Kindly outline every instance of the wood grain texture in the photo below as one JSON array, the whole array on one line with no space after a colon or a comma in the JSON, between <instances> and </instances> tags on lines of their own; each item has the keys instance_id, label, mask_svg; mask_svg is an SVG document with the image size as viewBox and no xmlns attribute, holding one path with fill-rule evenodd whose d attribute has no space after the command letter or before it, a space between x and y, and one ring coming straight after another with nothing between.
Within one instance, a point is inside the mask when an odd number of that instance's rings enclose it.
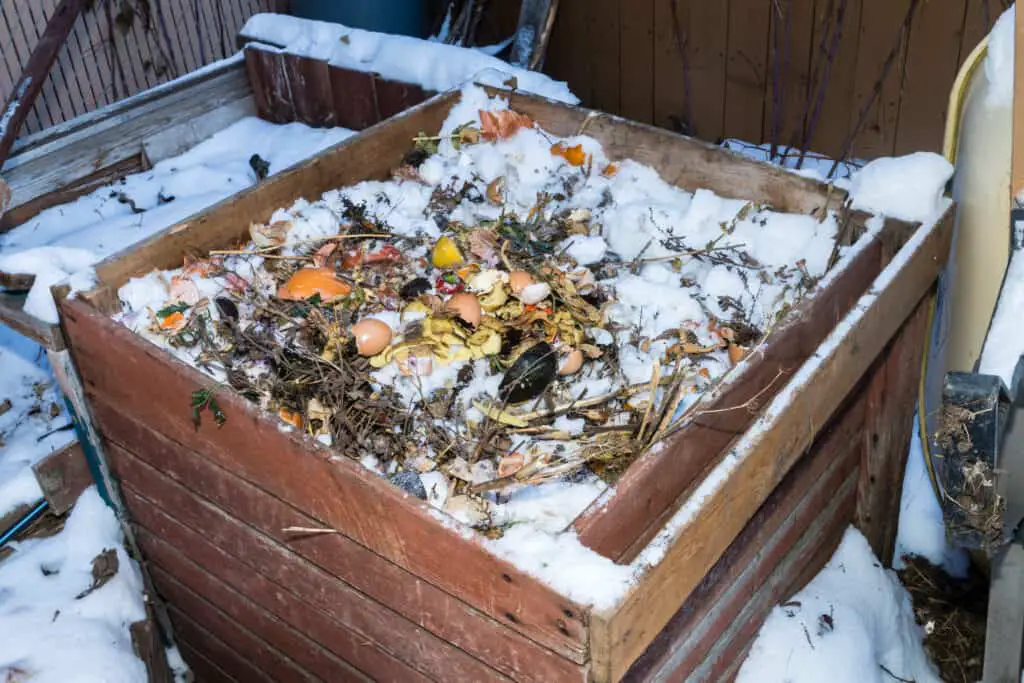
<instances>
[{"instance_id":1,"label":"wood grain texture","mask_svg":"<svg viewBox=\"0 0 1024 683\"><path fill-rule=\"evenodd\" d=\"M218 582L185 558L186 549L173 548L144 532L140 539L151 563L150 568L156 588L163 599L189 615L207 609L206 603L215 607L235 623L243 624L273 648L283 653L311 674L325 681L364 683L372 680L331 654L323 647L274 617L224 584ZM402 680L418 680L410 670ZM388 679L376 678L381 682ZM164 569L168 564L172 569Z\"/></svg>"},{"instance_id":2,"label":"wood grain texture","mask_svg":"<svg viewBox=\"0 0 1024 683\"><path fill-rule=\"evenodd\" d=\"M211 662L231 680L241 683L276 683L250 662L248 651L261 648L258 640L241 630L238 626L228 623L229 632L224 634L216 634L210 631L207 625L200 625L181 611L171 606L168 610L176 637L184 652L195 651ZM289 681L303 681L302 675L294 675Z\"/></svg>"},{"instance_id":3,"label":"wood grain texture","mask_svg":"<svg viewBox=\"0 0 1024 683\"><path fill-rule=\"evenodd\" d=\"M288 54L284 56L284 67L290 86L290 91L294 104L295 120L313 127L330 127L335 125L335 115L333 94L331 89L330 68L325 61Z\"/></svg>"},{"instance_id":4,"label":"wood grain texture","mask_svg":"<svg viewBox=\"0 0 1024 683\"><path fill-rule=\"evenodd\" d=\"M899 121L896 133L895 154L900 155L916 151L941 148L949 98L949 90L959 68L958 62L966 0L943 0L943 2L922 2L911 27L904 69L904 83L900 94Z\"/></svg>"},{"instance_id":5,"label":"wood grain texture","mask_svg":"<svg viewBox=\"0 0 1024 683\"><path fill-rule=\"evenodd\" d=\"M894 492L901 491L917 407L916 401L922 368L923 340L929 320L928 311L932 297L928 296L921 301L897 336L893 339L865 391L867 404L863 451L855 523L868 540L880 561L887 566L892 563L901 502Z\"/></svg>"},{"instance_id":6,"label":"wood grain texture","mask_svg":"<svg viewBox=\"0 0 1024 683\"><path fill-rule=\"evenodd\" d=\"M769 65L768 60L770 14L772 3L761 0L729 0L729 18L723 135L757 143L761 142L767 106L765 96Z\"/></svg>"},{"instance_id":7,"label":"wood grain texture","mask_svg":"<svg viewBox=\"0 0 1024 683\"><path fill-rule=\"evenodd\" d=\"M835 343L818 354L818 363L809 371L799 391L787 392L785 406L776 412L769 408L749 437L737 444L732 455L733 463L728 482L707 495L693 517L677 531L662 561L640 577L636 587L617 610L591 615L593 665L596 681L618 681L666 624L677 606L687 597L811 443L816 432L838 408L842 395L835 387L854 387L934 282L948 255L952 219L949 215L934 226L921 228L916 244L894 278L878 289L867 310L858 306L859 318L849 327L836 332Z\"/></svg>"},{"instance_id":8,"label":"wood grain texture","mask_svg":"<svg viewBox=\"0 0 1024 683\"><path fill-rule=\"evenodd\" d=\"M331 66L328 73L330 81L334 108L337 125L354 130L362 130L380 122L380 114L378 110L375 89L375 80L373 75Z\"/></svg>"},{"instance_id":9,"label":"wood grain texture","mask_svg":"<svg viewBox=\"0 0 1024 683\"><path fill-rule=\"evenodd\" d=\"M643 655L631 668L624 680L631 683L686 678L704 659L710 650L746 605L750 596L755 594L834 498L859 464L861 448L860 435L864 425L864 400L855 400L831 424L808 454L802 458L767 500Z\"/></svg>"},{"instance_id":10,"label":"wood grain texture","mask_svg":"<svg viewBox=\"0 0 1024 683\"><path fill-rule=\"evenodd\" d=\"M768 57L765 99L766 103L764 129L761 138L775 147L785 147L798 144L802 137L805 115L809 108L810 67L815 33L814 10L816 0L781 0L774 3L769 14L771 20L768 38Z\"/></svg>"},{"instance_id":11,"label":"wood grain texture","mask_svg":"<svg viewBox=\"0 0 1024 683\"><path fill-rule=\"evenodd\" d=\"M654 35L655 3L663 0L636 0L630 3L618 3L621 44L628 47L619 52L619 69L621 74L620 111L626 118L643 121L651 121L653 116L653 92L655 72L654 55Z\"/></svg>"},{"instance_id":12,"label":"wood grain texture","mask_svg":"<svg viewBox=\"0 0 1024 683\"><path fill-rule=\"evenodd\" d=\"M48 455L34 464L32 470L53 514L62 515L71 509L83 491L94 483L90 469L80 442L76 441Z\"/></svg>"},{"instance_id":13,"label":"wood grain texture","mask_svg":"<svg viewBox=\"0 0 1024 683\"><path fill-rule=\"evenodd\" d=\"M179 362L91 308L78 298L61 302L65 330L74 341L73 355L92 398L101 396L112 405L131 406L134 419L158 427L163 434L283 500L297 506L375 552L485 612L492 617L570 659L581 662L585 654L586 625L582 609L508 563L493 556L474 537L465 537L454 529L455 524L442 525L424 502L414 500L348 458L336 458L312 439L282 432L277 421L235 395L217 390L218 401L229 418L221 428L207 422L196 430L186 408L195 389L214 386L209 378ZM146 387L161 386L160 401L155 401ZM110 353L117 348L115 362Z\"/></svg>"},{"instance_id":14,"label":"wood grain texture","mask_svg":"<svg viewBox=\"0 0 1024 683\"><path fill-rule=\"evenodd\" d=\"M814 85L820 89L813 105L818 108L817 118L811 121L810 152L835 151L837 141L843 140L856 120L855 97L855 86L857 59L860 47L862 4L874 0L836 0L832 2L818 2L817 27L812 64L812 75L817 68L818 80ZM820 37L828 28L832 31L831 35ZM831 18L826 14L830 8L832 12Z\"/></svg>"},{"instance_id":15,"label":"wood grain texture","mask_svg":"<svg viewBox=\"0 0 1024 683\"><path fill-rule=\"evenodd\" d=\"M167 535L179 549L195 549L196 561L231 588L259 600L260 608L274 613L374 678L398 681L452 676L460 680L505 681L510 680L339 580L289 552L286 547L252 531L211 504L192 497L186 489L166 479L118 447L111 446L122 481L132 481L144 494L125 482L126 498L134 519L157 536ZM169 561L162 565L177 577L189 569ZM254 620L240 620L259 634ZM180 525L170 518L172 514L181 520ZM292 596L282 595L286 589Z\"/></svg>"},{"instance_id":16,"label":"wood grain texture","mask_svg":"<svg viewBox=\"0 0 1024 683\"><path fill-rule=\"evenodd\" d=\"M8 294L0 291L0 323L51 350L58 351L64 348L64 341L58 326L47 323L24 311L24 296Z\"/></svg>"},{"instance_id":17,"label":"wood grain texture","mask_svg":"<svg viewBox=\"0 0 1024 683\"><path fill-rule=\"evenodd\" d=\"M838 273L835 279L799 305L788 320L771 333L763 349L734 370L720 390L701 399L691 410L681 430L659 451L646 453L625 472L614 487L596 500L577 520L574 526L585 545L616 561L629 562L646 545L685 500L688 493L725 454L725 448L755 421L758 407L741 408L755 400L760 407L767 404L849 311L882 269L882 236L878 236ZM892 222L888 227L889 232L900 232L901 225Z\"/></svg>"},{"instance_id":18,"label":"wood grain texture","mask_svg":"<svg viewBox=\"0 0 1024 683\"><path fill-rule=\"evenodd\" d=\"M320 523L270 496L128 418L99 401L93 403L97 417L111 443L116 465L127 460L129 451L142 454L141 459L191 490L189 496L182 496L180 488L159 480L161 493L175 496L172 503L162 499L163 506L174 510L178 522L188 522L203 530L205 518L221 519L225 513L239 519L336 578L413 622L380 627L404 634L415 623L517 680L539 682L581 680L585 675L579 666L538 645L341 535L296 539L282 532L287 527L317 527ZM121 472L122 477L145 495L156 496L145 482L154 481L150 470L128 459L126 466L139 478ZM290 577L276 553L266 561L268 577L286 586L302 586L304 581ZM244 573L221 577L233 586L248 581ZM241 544L237 556L245 558L248 544ZM343 587L331 586L325 594L337 594ZM172 533L166 526L159 526L159 535ZM338 597L324 607L330 613ZM150 519L148 527L157 531L157 522ZM217 508L210 512L208 501L216 501ZM217 544L220 548L229 548L227 539Z\"/></svg>"},{"instance_id":19,"label":"wood grain texture","mask_svg":"<svg viewBox=\"0 0 1024 683\"><path fill-rule=\"evenodd\" d=\"M688 21L687 60L691 71L690 88L693 105L692 109L691 134L704 140L717 141L724 132L727 78L727 59L729 20L729 2L688 2Z\"/></svg>"},{"instance_id":20,"label":"wood grain texture","mask_svg":"<svg viewBox=\"0 0 1024 683\"><path fill-rule=\"evenodd\" d=\"M237 683L236 681L187 642L179 640L178 646L183 658L195 677L195 683Z\"/></svg>"}]
</instances>

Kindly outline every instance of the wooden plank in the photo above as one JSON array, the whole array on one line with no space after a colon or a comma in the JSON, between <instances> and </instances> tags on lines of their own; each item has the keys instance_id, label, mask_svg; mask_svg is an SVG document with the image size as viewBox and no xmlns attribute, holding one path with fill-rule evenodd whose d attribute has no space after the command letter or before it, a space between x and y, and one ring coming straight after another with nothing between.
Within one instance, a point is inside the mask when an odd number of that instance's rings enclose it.
<instances>
[{"instance_id":1,"label":"wooden plank","mask_svg":"<svg viewBox=\"0 0 1024 683\"><path fill-rule=\"evenodd\" d=\"M273 583L223 550L218 550L201 534L182 525L132 489L127 490L133 509L154 506L136 516L142 526L139 537L146 558L195 592L228 611L235 620L254 628L266 629L268 642L277 642L281 651L311 663L308 668L314 672L337 669L334 675L320 676L333 681L336 676L383 681L420 681L431 680L412 667L380 649L376 643L341 626L318 607L295 597L294 590L302 590L303 586L282 587ZM186 539L200 541L193 547L180 545ZM325 658L320 646L334 654ZM244 613L251 615L244 619L238 616ZM249 597L247 603L238 593Z\"/></svg>"},{"instance_id":2,"label":"wooden plank","mask_svg":"<svg viewBox=\"0 0 1024 683\"><path fill-rule=\"evenodd\" d=\"M921 372L922 344L929 321L928 311L932 296L923 299L889 346L866 390L867 404L862 461L855 524L866 537L879 560L888 567L892 562L900 511L900 499L893 493L901 490L913 427L913 422L917 412L916 401Z\"/></svg>"},{"instance_id":3,"label":"wooden plank","mask_svg":"<svg viewBox=\"0 0 1024 683\"><path fill-rule=\"evenodd\" d=\"M189 88L171 88L157 96L141 97L133 106L118 108L117 112L91 117L93 123L83 128L77 124L69 126L65 135L43 140L13 157L3 173L13 193L12 208L52 192L58 191L103 169L140 154L143 139L249 95L249 86L241 69L219 72L216 78L196 80Z\"/></svg>"},{"instance_id":4,"label":"wooden plank","mask_svg":"<svg viewBox=\"0 0 1024 683\"><path fill-rule=\"evenodd\" d=\"M729 18L723 135L755 143L761 143L766 110L765 89L768 77L768 31L771 3L763 0L729 0Z\"/></svg>"},{"instance_id":5,"label":"wooden plank","mask_svg":"<svg viewBox=\"0 0 1024 683\"><path fill-rule=\"evenodd\" d=\"M126 175L142 171L147 166L143 155L140 151L134 154L79 178L72 180L73 174L69 174L63 179L57 182L68 182L59 188L28 200L0 215L0 232L5 232L20 225L24 225L44 210L71 202L105 185L112 183ZM61 170L54 166L51 173L62 174Z\"/></svg>"},{"instance_id":6,"label":"wooden plank","mask_svg":"<svg viewBox=\"0 0 1024 683\"><path fill-rule=\"evenodd\" d=\"M512 45L509 63L536 71L542 65L559 4L558 0L524 0L521 4L517 31L517 35L530 38L514 40Z\"/></svg>"},{"instance_id":7,"label":"wooden plank","mask_svg":"<svg viewBox=\"0 0 1024 683\"><path fill-rule=\"evenodd\" d=\"M274 617L227 586L210 578L210 576L184 558L189 549L173 549L165 546L167 555L162 555L161 559L172 563L174 570L168 572L160 562L149 565L157 589L165 600L187 614L202 613L212 605L235 623L242 624L278 652L290 659L317 679L325 681L350 681L363 683L372 680L328 652L323 647ZM163 542L144 534L146 540L143 546L151 557L152 549ZM181 568L187 565L194 567L185 577ZM403 680L427 680L413 676Z\"/></svg>"},{"instance_id":8,"label":"wooden plank","mask_svg":"<svg viewBox=\"0 0 1024 683\"><path fill-rule=\"evenodd\" d=\"M591 651L596 681L618 680L671 618L674 606L682 603L811 443L819 426L826 423L844 397L835 387L854 387L932 285L947 257L951 234L952 216L950 212L937 224L920 228L906 248L904 259L892 262L846 320L816 354L817 362L802 369L785 393L777 397L731 452L729 477L713 491L701 492L699 509L677 531L663 559L639 578L638 583L617 609L591 615Z\"/></svg>"},{"instance_id":9,"label":"wooden plank","mask_svg":"<svg viewBox=\"0 0 1024 683\"><path fill-rule=\"evenodd\" d=\"M767 76L765 94L766 106L762 139L772 144L773 148L798 144L802 138L804 115L807 110L811 55L814 36L814 0L782 0L771 3Z\"/></svg>"},{"instance_id":10,"label":"wooden plank","mask_svg":"<svg viewBox=\"0 0 1024 683\"><path fill-rule=\"evenodd\" d=\"M206 657L186 642L180 640L177 644L184 660L189 667L194 677L194 683L238 683Z\"/></svg>"},{"instance_id":11,"label":"wooden plank","mask_svg":"<svg viewBox=\"0 0 1024 683\"><path fill-rule=\"evenodd\" d=\"M378 123L380 119L374 87L375 81L372 75L331 65L329 69L329 73L335 116L338 125L354 130L362 130Z\"/></svg>"},{"instance_id":12,"label":"wooden plank","mask_svg":"<svg viewBox=\"0 0 1024 683\"><path fill-rule=\"evenodd\" d=\"M654 80L654 5L656 0L634 0L625 3L620 0L617 8L622 44L626 48L619 51L620 95L620 106L616 112L625 118L649 123L653 122Z\"/></svg>"},{"instance_id":13,"label":"wooden plank","mask_svg":"<svg viewBox=\"0 0 1024 683\"><path fill-rule=\"evenodd\" d=\"M851 157L867 159L893 155L895 148L895 140L904 70L906 39L903 28L903 21L913 0L866 0L862 6L858 56L855 70L853 106L854 122L878 89L877 99L868 111L866 122L854 141ZM885 78L881 79L884 66L889 53L898 44L899 51Z\"/></svg>"},{"instance_id":14,"label":"wooden plank","mask_svg":"<svg viewBox=\"0 0 1024 683\"><path fill-rule=\"evenodd\" d=\"M975 48L988 34L1002 10L1001 3L997 0L966 0L963 29L958 59L958 67L963 65L970 54Z\"/></svg>"},{"instance_id":15,"label":"wooden plank","mask_svg":"<svg viewBox=\"0 0 1024 683\"><path fill-rule=\"evenodd\" d=\"M244 523L225 514L214 505L197 499L184 488L164 478L120 447L111 446L114 467L123 481L126 500L133 518L157 537L165 537L181 551L187 550L208 571L229 587L257 600L260 608L274 614L373 677L396 680L456 678L460 680L499 681L511 680L427 631L290 552L287 547L247 528ZM179 578L190 569L168 559L161 566ZM219 592L203 593L220 606ZM255 630L255 621L241 620ZM171 514L180 519L180 525L172 521ZM280 593L287 590L293 597Z\"/></svg>"},{"instance_id":16,"label":"wooden plank","mask_svg":"<svg viewBox=\"0 0 1024 683\"><path fill-rule=\"evenodd\" d=\"M58 326L43 321L23 311L24 300L23 296L4 293L0 290L0 322L20 334L33 340L50 349L59 350L64 347L64 341Z\"/></svg>"},{"instance_id":17,"label":"wooden plank","mask_svg":"<svg viewBox=\"0 0 1024 683\"><path fill-rule=\"evenodd\" d=\"M178 627L178 618L183 616L195 624L201 624L206 631L236 652L261 673L264 678L271 681L299 681L312 683L321 680L292 660L290 656L262 638L254 629L258 629L260 625L237 620L216 605L173 581L172 577L161 571L159 567L150 568L158 590L169 606L173 620ZM185 639L190 640L187 630L181 634Z\"/></svg>"},{"instance_id":18,"label":"wooden plank","mask_svg":"<svg viewBox=\"0 0 1024 683\"><path fill-rule=\"evenodd\" d=\"M417 85L397 82L374 75L374 90L377 102L377 110L381 119L387 119L425 101L430 94Z\"/></svg>"},{"instance_id":19,"label":"wooden plank","mask_svg":"<svg viewBox=\"0 0 1024 683\"><path fill-rule=\"evenodd\" d=\"M691 488L700 484L702 478L725 454L726 447L753 423L758 411L751 401L763 406L779 392L855 304L882 269L882 235L875 237L858 253L837 265L833 279L820 283L819 289L799 305L788 319L772 332L762 349L736 368L718 391L701 398L686 418L687 422L663 449L644 454L620 478L614 488L601 495L573 524L583 544L617 561L631 561L685 501ZM900 232L901 225L888 224L888 232Z\"/></svg>"},{"instance_id":20,"label":"wooden plank","mask_svg":"<svg viewBox=\"0 0 1024 683\"><path fill-rule=\"evenodd\" d=\"M904 70L904 85L901 93L895 150L897 155L920 150L941 150L949 98L949 88L955 78L959 65L958 60L964 16L965 0L945 0L941 2L923 2L912 24Z\"/></svg>"},{"instance_id":21,"label":"wooden plank","mask_svg":"<svg viewBox=\"0 0 1024 683\"><path fill-rule=\"evenodd\" d=\"M94 483L90 469L81 445L77 440L50 454L31 466L37 481L48 503L52 513L59 516L70 510L84 490Z\"/></svg>"},{"instance_id":22,"label":"wooden plank","mask_svg":"<svg viewBox=\"0 0 1024 683\"><path fill-rule=\"evenodd\" d=\"M808 455L804 456L776 489L697 587L644 654L631 668L624 680L628 682L659 680L672 676L679 678L690 674L743 608L749 598L768 578L842 486L859 464L860 438L864 415L864 401L856 400L834 421Z\"/></svg>"},{"instance_id":23,"label":"wooden plank","mask_svg":"<svg viewBox=\"0 0 1024 683\"><path fill-rule=\"evenodd\" d=\"M245 48L247 69L250 69L250 82L254 91L260 92L255 96L259 117L273 123L287 123L296 121L296 110L286 67L284 53L251 42ZM254 79L253 73L259 74Z\"/></svg>"},{"instance_id":24,"label":"wooden plank","mask_svg":"<svg viewBox=\"0 0 1024 683\"><path fill-rule=\"evenodd\" d=\"M4 105L0 119L0 168L6 159L18 134L45 82L50 69L78 16L86 4L85 0L63 0L46 24L46 28L32 52L24 67L22 75L14 85Z\"/></svg>"},{"instance_id":25,"label":"wooden plank","mask_svg":"<svg viewBox=\"0 0 1024 683\"><path fill-rule=\"evenodd\" d=\"M834 60L826 75L824 63L819 72L824 82L824 94L813 105L819 109L816 118L811 119L809 151L836 157L841 151L842 144L856 118L854 94L858 53L860 44L862 7L864 2L872 2L877 0L836 0L832 21L833 34L824 41L817 41L816 50L824 47L825 53L816 52L818 62L826 62L831 56ZM827 18L819 13L819 26L827 22Z\"/></svg>"},{"instance_id":26,"label":"wooden plank","mask_svg":"<svg viewBox=\"0 0 1024 683\"><path fill-rule=\"evenodd\" d=\"M147 683L174 683L173 677L167 664L165 651L156 624L151 617L131 625L129 629L135 654L145 665L147 672Z\"/></svg>"},{"instance_id":27,"label":"wooden plank","mask_svg":"<svg viewBox=\"0 0 1024 683\"><path fill-rule=\"evenodd\" d=\"M148 343L77 298L61 302L63 327L73 341L72 354L89 391L123 410L131 410L134 420L156 426L169 438L223 466L275 496L302 509L370 549L562 655L579 662L585 655L586 624L582 609L533 578L489 553L474 535L463 536L455 522L440 525L434 511L348 458L340 458L311 438L282 432L276 421L239 396L217 390L218 400L229 419L220 428L206 421L197 431L187 409L195 389L216 387L210 379ZM155 400L148 387L161 386L160 400Z\"/></svg>"},{"instance_id":28,"label":"wooden plank","mask_svg":"<svg viewBox=\"0 0 1024 683\"><path fill-rule=\"evenodd\" d=\"M149 167L165 159L180 155L215 134L246 117L257 115L253 96L245 96L225 104L217 108L182 121L178 124L161 130L143 139L142 143L145 165Z\"/></svg>"},{"instance_id":29,"label":"wooden plank","mask_svg":"<svg viewBox=\"0 0 1024 683\"><path fill-rule=\"evenodd\" d=\"M727 75L727 53L729 34L729 2L688 2L688 63L691 71L690 82L693 120L691 134L702 139L713 142L721 139L724 128Z\"/></svg>"},{"instance_id":30,"label":"wooden plank","mask_svg":"<svg viewBox=\"0 0 1024 683\"><path fill-rule=\"evenodd\" d=\"M688 104L692 104L692 97L688 100L674 18L683 11L689 10L691 3L682 4L672 0L654 0L653 6L654 18L654 33L652 42L653 60L653 124L663 128L677 130L689 119ZM673 1L679 9L673 14ZM628 3L621 3L624 8ZM581 53L583 48L578 49Z\"/></svg>"},{"instance_id":31,"label":"wooden plank","mask_svg":"<svg viewBox=\"0 0 1024 683\"><path fill-rule=\"evenodd\" d=\"M290 543L293 552L406 618L517 680L536 682L581 680L585 675L580 667L539 646L449 595L341 535L332 535L295 542L281 530L290 527L316 527L320 523L235 477L97 401L94 408L109 437L118 440L118 445L142 454L140 458L190 489L194 494L215 502L220 510L247 523L281 545ZM186 522L185 513L195 510L194 524L205 529L205 519L210 516L199 500L188 500L174 504L178 522ZM170 536L171 531L149 519L147 524L162 537ZM300 586L304 583L284 576L280 580L286 586ZM226 564L203 563L215 573L226 568ZM150 495L149 487L135 483L144 495ZM236 586L246 577L242 579L221 577ZM328 592L337 592L341 587L332 585ZM127 452L114 446L115 454ZM150 471L142 468L142 477ZM124 476L131 483L135 478Z\"/></svg>"},{"instance_id":32,"label":"wooden plank","mask_svg":"<svg viewBox=\"0 0 1024 683\"><path fill-rule=\"evenodd\" d=\"M253 655L261 649L260 641L243 630L241 626L223 619L216 625L205 624L200 625L191 617L175 606L169 606L169 613L177 639L185 649L197 651L223 671L232 679L240 683L276 683L253 663L258 660ZM287 680L297 682L307 680L298 675L292 674ZM215 633L211 631L219 625L227 630L223 633Z\"/></svg>"},{"instance_id":33,"label":"wooden plank","mask_svg":"<svg viewBox=\"0 0 1024 683\"><path fill-rule=\"evenodd\" d=\"M591 63L590 93L576 93L586 104L598 110L613 113L620 111L621 102L620 95L621 82L620 55L621 26L619 19L618 5L623 0L591 0L588 5L586 30L589 48L588 57Z\"/></svg>"},{"instance_id":34,"label":"wooden plank","mask_svg":"<svg viewBox=\"0 0 1024 683\"><path fill-rule=\"evenodd\" d=\"M295 119L312 127L330 127L334 125L335 116L328 63L321 60L288 54L284 56L284 66L290 86L290 90L295 110Z\"/></svg>"}]
</instances>

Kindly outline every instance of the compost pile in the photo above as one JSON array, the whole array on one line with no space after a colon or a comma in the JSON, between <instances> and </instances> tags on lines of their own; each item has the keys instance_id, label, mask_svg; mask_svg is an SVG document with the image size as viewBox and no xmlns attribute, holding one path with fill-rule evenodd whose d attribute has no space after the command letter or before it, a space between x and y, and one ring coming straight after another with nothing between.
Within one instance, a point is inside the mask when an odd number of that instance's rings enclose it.
<instances>
[{"instance_id":1,"label":"compost pile","mask_svg":"<svg viewBox=\"0 0 1024 683\"><path fill-rule=\"evenodd\" d=\"M822 276L836 257L836 219L776 212L750 202L722 198L707 190L688 192L667 184L653 169L630 160L610 161L598 141L583 134L559 139L476 86L466 87L438 136L418 135L390 180L362 182L277 211L267 223L250 226L250 240L237 248L190 256L181 268L136 278L122 288L120 322L228 385L285 421L493 537L513 523L528 522L551 531L561 530L644 450L668 434L686 408L723 377ZM194 401L197 420L214 405L208 393Z\"/></svg>"}]
</instances>

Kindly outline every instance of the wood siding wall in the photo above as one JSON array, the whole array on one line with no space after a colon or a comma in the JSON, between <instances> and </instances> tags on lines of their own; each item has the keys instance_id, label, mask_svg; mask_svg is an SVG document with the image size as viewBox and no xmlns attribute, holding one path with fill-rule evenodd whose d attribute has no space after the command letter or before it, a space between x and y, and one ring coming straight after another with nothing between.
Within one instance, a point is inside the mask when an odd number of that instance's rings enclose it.
<instances>
[{"instance_id":1,"label":"wood siding wall","mask_svg":"<svg viewBox=\"0 0 1024 683\"><path fill-rule=\"evenodd\" d=\"M91 7L80 16L50 73L22 131L22 136L39 131L170 80L234 53L236 49L235 36L248 18L257 12L274 11L277 0L137 0L133 1L95 0ZM25 65L59 0L0 0L0 35L5 48L0 52L0 98L6 98Z\"/></svg>"},{"instance_id":2,"label":"wood siding wall","mask_svg":"<svg viewBox=\"0 0 1024 683\"><path fill-rule=\"evenodd\" d=\"M868 158L941 148L947 99L958 68L1002 12L1006 0L562 0L544 70L569 84L585 105L665 127L680 129L707 140L735 137L750 141L801 145L807 129L810 150L837 156L847 147L846 140L876 89L878 94L850 148L852 158ZM891 63L886 78L880 79L887 60Z\"/></svg>"}]
</instances>

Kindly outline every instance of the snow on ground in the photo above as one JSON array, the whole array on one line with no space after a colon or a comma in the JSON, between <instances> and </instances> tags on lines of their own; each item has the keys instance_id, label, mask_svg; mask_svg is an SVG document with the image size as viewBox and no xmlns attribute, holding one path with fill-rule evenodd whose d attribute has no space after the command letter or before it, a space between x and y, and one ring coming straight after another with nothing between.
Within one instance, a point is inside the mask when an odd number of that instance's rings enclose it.
<instances>
[{"instance_id":1,"label":"snow on ground","mask_svg":"<svg viewBox=\"0 0 1024 683\"><path fill-rule=\"evenodd\" d=\"M132 623L145 619L142 579L137 566L124 551L120 524L93 486L83 493L67 519L64 530L55 536L12 543L14 553L0 563L0 681L30 680L34 683L134 683L147 680L144 663L134 655L129 629ZM107 550L107 560L94 563Z\"/></svg>"},{"instance_id":2,"label":"snow on ground","mask_svg":"<svg viewBox=\"0 0 1024 683\"><path fill-rule=\"evenodd\" d=\"M774 608L737 677L738 683L822 683L890 683L895 680L911 680L917 683L938 683L940 679L922 647L922 628L916 624L910 598L893 572L882 567L875 557L867 541L857 530L850 528L830 561L812 582L789 600Z\"/></svg>"},{"instance_id":3,"label":"snow on ground","mask_svg":"<svg viewBox=\"0 0 1024 683\"><path fill-rule=\"evenodd\" d=\"M433 41L356 29L339 24L266 13L252 16L241 31L242 35L274 45L283 46L288 53L327 61L333 65L361 72L376 73L386 79L419 85L427 91L446 91L470 81L499 86L510 78L516 79L518 89L575 105L580 101L563 82L555 81L544 74L519 68L483 52Z\"/></svg>"},{"instance_id":4,"label":"snow on ground","mask_svg":"<svg viewBox=\"0 0 1024 683\"><path fill-rule=\"evenodd\" d=\"M181 155L161 161L151 169L100 188L68 204L52 207L15 229L0 236L0 271L36 274L36 283L28 297L26 311L47 322L57 322L57 313L48 289L72 274L82 275L95 262L256 183L256 176L248 161L254 153L269 163L269 173L275 174L353 134L344 128L314 129L297 122L280 126L247 116Z\"/></svg>"},{"instance_id":5,"label":"snow on ground","mask_svg":"<svg viewBox=\"0 0 1024 683\"><path fill-rule=\"evenodd\" d=\"M31 468L34 463L73 440L74 432L67 430L51 433L54 429L70 424L70 419L46 357L40 346L0 325L0 518L21 505L33 504L43 497Z\"/></svg>"}]
</instances>

